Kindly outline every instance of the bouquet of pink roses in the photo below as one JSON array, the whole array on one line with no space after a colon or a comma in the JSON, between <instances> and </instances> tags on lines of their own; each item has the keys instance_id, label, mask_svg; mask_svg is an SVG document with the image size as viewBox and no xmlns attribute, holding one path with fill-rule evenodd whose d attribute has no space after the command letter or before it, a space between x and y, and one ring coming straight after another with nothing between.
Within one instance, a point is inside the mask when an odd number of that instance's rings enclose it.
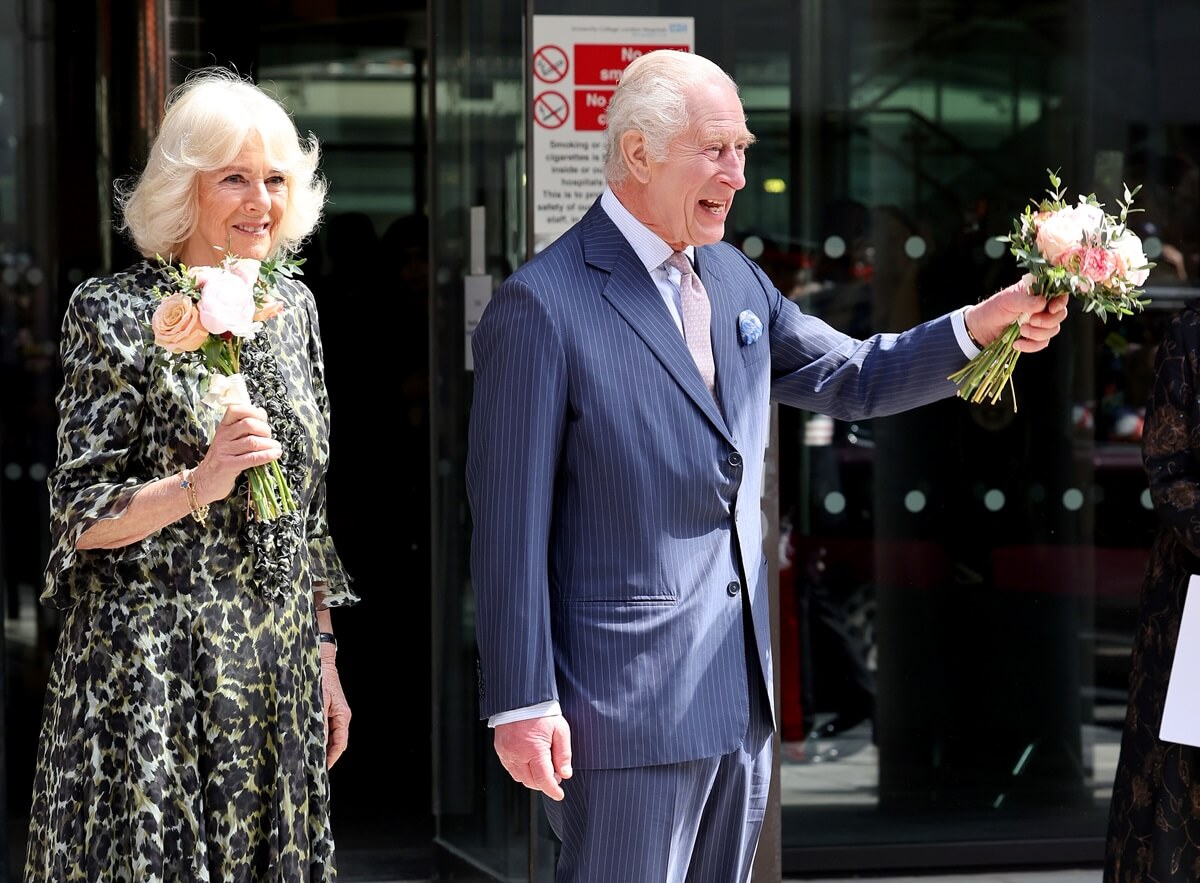
<instances>
[{"instance_id":1,"label":"bouquet of pink roses","mask_svg":"<svg viewBox=\"0 0 1200 883\"><path fill-rule=\"evenodd\" d=\"M285 307L272 293L278 276L298 275L300 262L287 259L264 261L227 256L218 266L178 267L162 262L175 288L168 294L155 287L154 294L161 299L151 319L156 344L172 355L200 352L209 370L209 384L203 403L223 410L231 404L250 404L244 378L239 372L239 357L242 341L256 336L263 323L279 315ZM298 509L278 460L247 470L253 518L267 522Z\"/></svg>"},{"instance_id":2,"label":"bouquet of pink roses","mask_svg":"<svg viewBox=\"0 0 1200 883\"><path fill-rule=\"evenodd\" d=\"M1148 302L1137 297L1153 265L1147 261L1140 238L1127 227L1127 219L1134 197L1140 187L1130 191L1126 186L1118 217L1106 214L1094 195L1080 196L1076 205L1067 204L1058 174L1048 171L1052 190L1047 191L1050 198L1026 207L1025 212L1014 221L1012 233L997 239L1011 243L1010 250L1031 278L1030 292L1050 298L1067 293L1084 302L1084 312L1096 313L1103 321L1110 315L1130 315ZM1011 346L1020 334L1021 322L1016 322L949 379L959 385L958 395L974 403L996 403L1007 386L1011 386L1011 376L1020 353Z\"/></svg>"}]
</instances>

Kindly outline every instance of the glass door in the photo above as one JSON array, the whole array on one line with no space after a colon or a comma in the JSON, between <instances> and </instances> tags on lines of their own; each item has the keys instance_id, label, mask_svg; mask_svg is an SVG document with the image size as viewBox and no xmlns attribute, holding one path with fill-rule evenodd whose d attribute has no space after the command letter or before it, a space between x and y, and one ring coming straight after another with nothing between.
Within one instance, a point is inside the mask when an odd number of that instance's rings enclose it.
<instances>
[{"instance_id":1,"label":"glass door","mask_svg":"<svg viewBox=\"0 0 1200 883\"><path fill-rule=\"evenodd\" d=\"M551 879L552 852L537 849L538 805L525 788L514 783L495 759L490 732L478 718L476 653L472 589L469 570L470 521L464 482L467 430L473 386L469 360L469 330L496 285L526 258L526 249L524 4L515 0L452 0L431 5L432 108L431 219L436 234L432 243L431 378L432 442L435 453L431 515L433 522L433 659L434 725L433 733L435 852L440 867L452 869L456 878L512 880Z\"/></svg>"}]
</instances>

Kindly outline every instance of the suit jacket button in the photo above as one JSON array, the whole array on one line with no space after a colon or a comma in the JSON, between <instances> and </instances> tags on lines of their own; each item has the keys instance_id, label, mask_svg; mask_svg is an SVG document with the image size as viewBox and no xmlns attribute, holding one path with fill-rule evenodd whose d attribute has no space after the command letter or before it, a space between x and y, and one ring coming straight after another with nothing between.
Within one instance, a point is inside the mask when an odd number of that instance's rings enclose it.
<instances>
[{"instance_id":1,"label":"suit jacket button","mask_svg":"<svg viewBox=\"0 0 1200 883\"><path fill-rule=\"evenodd\" d=\"M727 593L731 596L737 596L741 588L739 581L735 580L728 583L727 588Z\"/></svg>"},{"instance_id":2,"label":"suit jacket button","mask_svg":"<svg viewBox=\"0 0 1200 883\"><path fill-rule=\"evenodd\" d=\"M740 467L743 461L742 456L739 452L735 450L729 454L727 462L734 467Z\"/></svg>"}]
</instances>

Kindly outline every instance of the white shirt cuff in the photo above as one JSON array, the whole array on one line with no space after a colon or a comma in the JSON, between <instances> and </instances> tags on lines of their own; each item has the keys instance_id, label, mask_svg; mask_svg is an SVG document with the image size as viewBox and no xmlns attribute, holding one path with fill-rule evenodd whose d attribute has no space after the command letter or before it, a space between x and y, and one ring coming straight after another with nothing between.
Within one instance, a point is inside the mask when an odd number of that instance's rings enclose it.
<instances>
[{"instance_id":1,"label":"white shirt cuff","mask_svg":"<svg viewBox=\"0 0 1200 883\"><path fill-rule=\"evenodd\" d=\"M561 710L559 704L556 700L552 700L534 705L498 713L489 717L488 726L493 728L500 724L549 716L561 715Z\"/></svg>"},{"instance_id":2,"label":"white shirt cuff","mask_svg":"<svg viewBox=\"0 0 1200 883\"><path fill-rule=\"evenodd\" d=\"M951 321L955 336L964 354L969 359L973 358L982 351L972 343L967 331L965 320L965 307L951 314Z\"/></svg>"}]
</instances>

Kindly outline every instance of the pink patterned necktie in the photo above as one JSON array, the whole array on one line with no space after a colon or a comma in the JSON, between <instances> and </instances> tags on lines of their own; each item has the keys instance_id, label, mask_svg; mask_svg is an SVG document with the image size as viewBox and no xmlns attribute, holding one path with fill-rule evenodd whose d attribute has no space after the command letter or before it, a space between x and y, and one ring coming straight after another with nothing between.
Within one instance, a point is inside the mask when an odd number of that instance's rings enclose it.
<instances>
[{"instance_id":1,"label":"pink patterned necktie","mask_svg":"<svg viewBox=\"0 0 1200 883\"><path fill-rule=\"evenodd\" d=\"M684 334L685 340L708 389L715 396L715 366L711 341L711 305L706 291L686 255L680 251L675 251L665 264L679 271L681 275L679 286Z\"/></svg>"}]
</instances>

